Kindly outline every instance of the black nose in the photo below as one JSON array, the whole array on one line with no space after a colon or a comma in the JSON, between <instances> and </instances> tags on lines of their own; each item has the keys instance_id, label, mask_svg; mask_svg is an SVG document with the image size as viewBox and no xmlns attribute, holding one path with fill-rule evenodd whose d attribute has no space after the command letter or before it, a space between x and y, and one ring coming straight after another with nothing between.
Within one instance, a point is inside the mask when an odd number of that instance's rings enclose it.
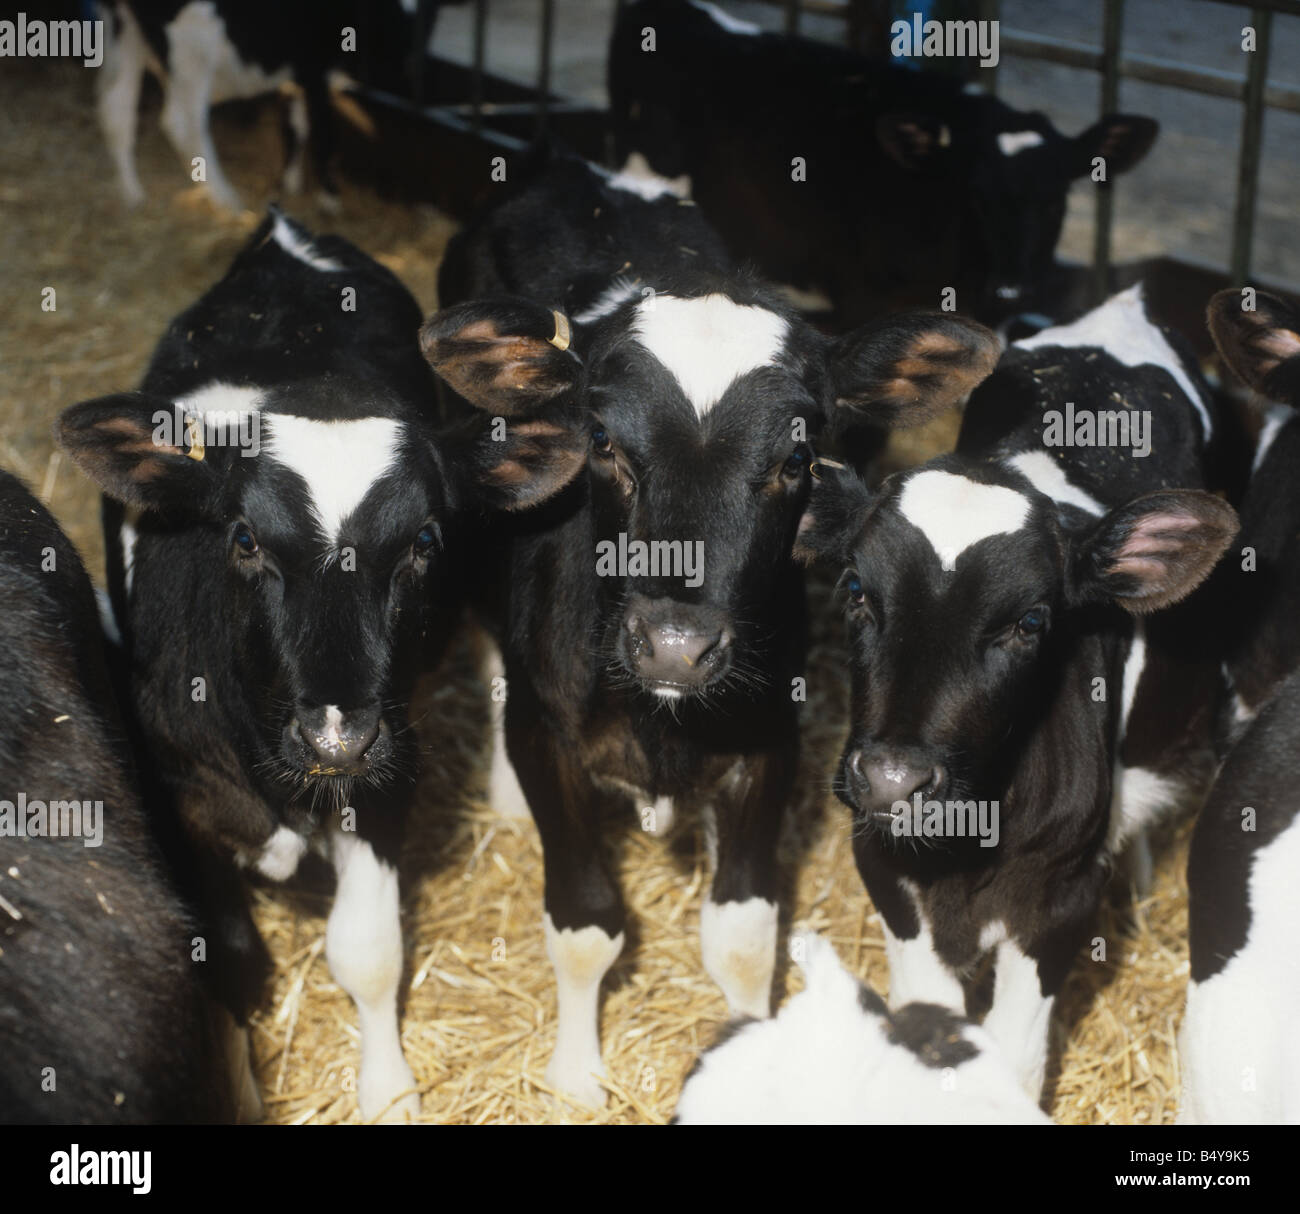
<instances>
[{"instance_id":1,"label":"black nose","mask_svg":"<svg viewBox=\"0 0 1300 1214\"><path fill-rule=\"evenodd\" d=\"M301 759L312 774L355 774L364 770L368 763L368 756L381 731L380 707L378 703L342 712L336 705L314 706L299 704L288 729L291 740L299 747Z\"/></svg>"},{"instance_id":2,"label":"black nose","mask_svg":"<svg viewBox=\"0 0 1300 1214\"><path fill-rule=\"evenodd\" d=\"M722 674L731 638L730 632L720 613L707 608L676 603L671 600L641 600L631 603L625 621L628 655L638 676L666 694L704 686Z\"/></svg>"},{"instance_id":3,"label":"black nose","mask_svg":"<svg viewBox=\"0 0 1300 1214\"><path fill-rule=\"evenodd\" d=\"M925 796L933 796L941 790L946 778L945 768L921 756L901 751L887 751L855 749L845 757L843 769L844 786L854 807L864 814L888 814L896 801L908 801L918 790Z\"/></svg>"}]
</instances>

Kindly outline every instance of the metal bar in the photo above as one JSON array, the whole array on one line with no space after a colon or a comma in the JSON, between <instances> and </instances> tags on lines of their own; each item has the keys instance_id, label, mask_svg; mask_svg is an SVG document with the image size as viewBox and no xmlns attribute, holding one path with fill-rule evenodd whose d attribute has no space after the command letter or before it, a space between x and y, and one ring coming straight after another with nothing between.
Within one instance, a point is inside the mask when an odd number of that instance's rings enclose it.
<instances>
[{"instance_id":1,"label":"metal bar","mask_svg":"<svg viewBox=\"0 0 1300 1214\"><path fill-rule=\"evenodd\" d=\"M554 0L543 0L541 19L541 31L537 93L537 133L539 137L545 133L547 128L554 29Z\"/></svg>"},{"instance_id":2,"label":"metal bar","mask_svg":"<svg viewBox=\"0 0 1300 1214\"><path fill-rule=\"evenodd\" d=\"M1108 170L1105 179L1097 184L1094 232L1092 293L1094 303L1099 303L1109 294L1111 279L1111 241L1113 226L1114 199ZM1100 110L1103 115L1118 110L1121 48L1124 0L1105 0L1103 16L1103 40L1101 74Z\"/></svg>"},{"instance_id":3,"label":"metal bar","mask_svg":"<svg viewBox=\"0 0 1300 1214\"><path fill-rule=\"evenodd\" d=\"M800 0L786 0L785 9L785 33L792 36L798 34L799 30L801 11L801 5Z\"/></svg>"},{"instance_id":4,"label":"metal bar","mask_svg":"<svg viewBox=\"0 0 1300 1214\"><path fill-rule=\"evenodd\" d=\"M1264 86L1267 75L1271 36L1272 12L1262 8L1252 8L1250 20L1256 31L1256 48L1249 60L1238 167L1237 195L1234 218L1230 273L1234 285L1243 285L1249 277L1257 195L1264 110Z\"/></svg>"},{"instance_id":5,"label":"metal bar","mask_svg":"<svg viewBox=\"0 0 1300 1214\"><path fill-rule=\"evenodd\" d=\"M1250 6L1253 11L1266 10L1279 13L1300 16L1300 0L1215 0L1215 2L1239 8Z\"/></svg>"},{"instance_id":6,"label":"metal bar","mask_svg":"<svg viewBox=\"0 0 1300 1214\"><path fill-rule=\"evenodd\" d=\"M1247 78L1233 73L1211 68L1192 68L1172 60L1138 54L1124 54L1120 61L1120 77L1233 100L1244 100ZM1101 70L1102 53L1091 46L1045 36L1032 35L1016 30L1002 30L1001 35L1001 54L1092 70ZM1265 86L1264 101L1266 107L1300 113L1300 85L1274 84Z\"/></svg>"},{"instance_id":7,"label":"metal bar","mask_svg":"<svg viewBox=\"0 0 1300 1214\"><path fill-rule=\"evenodd\" d=\"M471 129L476 135L482 132L482 113L484 97L484 75L487 11L488 0L475 0L473 35L472 91L471 96L473 107Z\"/></svg>"},{"instance_id":8,"label":"metal bar","mask_svg":"<svg viewBox=\"0 0 1300 1214\"><path fill-rule=\"evenodd\" d=\"M486 118L503 117L537 116L536 101L528 102L485 102L481 111ZM597 114L606 113L600 107L584 102L562 102L552 101L548 106L549 115L585 113ZM423 112L467 118L473 115L472 103L456 103L421 107Z\"/></svg>"},{"instance_id":9,"label":"metal bar","mask_svg":"<svg viewBox=\"0 0 1300 1214\"><path fill-rule=\"evenodd\" d=\"M1000 20L1001 0L979 0L978 9L978 19L985 22L999 21L999 48L1001 31ZM996 95L997 89L997 64L990 67L981 67L976 75L976 79L990 95ZM1002 53L999 49L999 61Z\"/></svg>"}]
</instances>

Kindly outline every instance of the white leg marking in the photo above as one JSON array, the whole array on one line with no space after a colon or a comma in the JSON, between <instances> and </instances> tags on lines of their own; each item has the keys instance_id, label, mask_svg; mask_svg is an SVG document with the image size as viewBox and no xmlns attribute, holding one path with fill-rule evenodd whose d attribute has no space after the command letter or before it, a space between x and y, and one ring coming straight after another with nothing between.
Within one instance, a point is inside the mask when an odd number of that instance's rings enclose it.
<instances>
[{"instance_id":1,"label":"white leg marking","mask_svg":"<svg viewBox=\"0 0 1300 1214\"><path fill-rule=\"evenodd\" d=\"M760 898L752 898L738 902L717 903L710 898L702 907L700 924L701 946L705 969L722 990L733 1013L765 1018L771 1015L771 988L775 964L778 912L775 904Z\"/></svg>"},{"instance_id":2,"label":"white leg marking","mask_svg":"<svg viewBox=\"0 0 1300 1214\"><path fill-rule=\"evenodd\" d=\"M327 925L326 954L332 975L357 1005L361 1041L361 1064L357 1095L362 1117L368 1121L381 1115L384 1121L400 1122L418 1117L420 1105L413 1075L403 1056L397 1020L397 994L403 963L397 872L379 859L368 843L341 829L332 835L332 857L339 883Z\"/></svg>"},{"instance_id":3,"label":"white leg marking","mask_svg":"<svg viewBox=\"0 0 1300 1214\"><path fill-rule=\"evenodd\" d=\"M921 926L918 935L906 940L898 938L882 923L890 974L889 1007L896 1009L910 1002L926 1002L946 1007L965 1015L965 995L960 979L937 955L929 927L918 912Z\"/></svg>"},{"instance_id":4,"label":"white leg marking","mask_svg":"<svg viewBox=\"0 0 1300 1214\"><path fill-rule=\"evenodd\" d=\"M1042 995L1037 964L1023 953L1014 941L1008 940L999 945L996 959L993 1004L982 1026L998 1043L1026 1093L1037 1102L1041 1097L1048 1047L1049 1024L1054 998Z\"/></svg>"},{"instance_id":5,"label":"white leg marking","mask_svg":"<svg viewBox=\"0 0 1300 1214\"><path fill-rule=\"evenodd\" d=\"M107 145L117 170L121 192L128 205L138 205L146 197L135 168L134 152L139 94L145 67L145 44L138 26L129 10L118 8L121 25L118 39L107 48L102 71L98 79L98 115ZM105 31L111 28L111 21L105 21Z\"/></svg>"},{"instance_id":6,"label":"white leg marking","mask_svg":"<svg viewBox=\"0 0 1300 1214\"><path fill-rule=\"evenodd\" d=\"M277 828L265 845L255 863L256 869L263 875L275 881L285 881L295 873L301 858L307 850L307 840L301 835L287 827L282 826Z\"/></svg>"},{"instance_id":7,"label":"white leg marking","mask_svg":"<svg viewBox=\"0 0 1300 1214\"><path fill-rule=\"evenodd\" d=\"M229 1092L233 1099L237 1124L249 1124L259 1122L263 1116L263 1106L252 1071L251 1042L248 1026L239 1026L232 1015L221 1005L213 1004L213 1012L217 1034L223 1044L225 1059L228 1069Z\"/></svg>"},{"instance_id":8,"label":"white leg marking","mask_svg":"<svg viewBox=\"0 0 1300 1214\"><path fill-rule=\"evenodd\" d=\"M304 168L310 131L310 126L305 96L301 89L295 88L288 97L288 124L293 133L295 144L291 154L287 161L282 181L284 191L289 194L300 194L304 187Z\"/></svg>"},{"instance_id":9,"label":"white leg marking","mask_svg":"<svg viewBox=\"0 0 1300 1214\"><path fill-rule=\"evenodd\" d=\"M658 837L662 837L668 834L673 825L675 817L673 798L665 796L657 797L651 807L652 813L648 821L648 833Z\"/></svg>"},{"instance_id":10,"label":"white leg marking","mask_svg":"<svg viewBox=\"0 0 1300 1214\"><path fill-rule=\"evenodd\" d=\"M488 786L488 803L495 812L505 818L515 820L531 820L531 814L527 799L506 750L505 731L505 699L490 698L492 752ZM483 664L482 675L491 695L495 686L505 687L504 664L498 645L492 639L487 638L487 655ZM495 682L498 678L503 681L499 684Z\"/></svg>"},{"instance_id":11,"label":"white leg marking","mask_svg":"<svg viewBox=\"0 0 1300 1214\"><path fill-rule=\"evenodd\" d=\"M599 927L557 930L547 913L544 920L547 953L555 971L557 982L557 1037L555 1050L544 1074L548 1084L594 1108L604 1107L608 1095L595 1077L606 1073L601 1054L598 1025L599 988L604 976L624 948L623 932L612 938Z\"/></svg>"}]
</instances>

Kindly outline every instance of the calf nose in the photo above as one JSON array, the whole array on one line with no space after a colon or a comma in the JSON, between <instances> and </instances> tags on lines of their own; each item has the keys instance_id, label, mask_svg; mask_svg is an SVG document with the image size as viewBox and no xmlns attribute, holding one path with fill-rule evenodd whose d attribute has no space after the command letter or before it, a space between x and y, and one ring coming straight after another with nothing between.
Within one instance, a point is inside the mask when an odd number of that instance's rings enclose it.
<instances>
[{"instance_id":1,"label":"calf nose","mask_svg":"<svg viewBox=\"0 0 1300 1214\"><path fill-rule=\"evenodd\" d=\"M299 704L289 732L308 752L306 756L318 774L352 774L365 769L367 753L380 734L380 707L377 703L353 710L342 711L335 705L313 706Z\"/></svg>"},{"instance_id":2,"label":"calf nose","mask_svg":"<svg viewBox=\"0 0 1300 1214\"><path fill-rule=\"evenodd\" d=\"M918 757L880 752L869 753L857 748L847 756L844 765L844 782L855 808L864 813L889 814L895 802L908 800L919 790L924 796L936 793L943 784L945 776L944 768Z\"/></svg>"},{"instance_id":3,"label":"calf nose","mask_svg":"<svg viewBox=\"0 0 1300 1214\"><path fill-rule=\"evenodd\" d=\"M631 653L638 675L649 682L686 688L702 686L717 674L720 657L730 641L724 627L710 623L704 624L686 619L653 620L634 612L628 616L626 623Z\"/></svg>"}]
</instances>

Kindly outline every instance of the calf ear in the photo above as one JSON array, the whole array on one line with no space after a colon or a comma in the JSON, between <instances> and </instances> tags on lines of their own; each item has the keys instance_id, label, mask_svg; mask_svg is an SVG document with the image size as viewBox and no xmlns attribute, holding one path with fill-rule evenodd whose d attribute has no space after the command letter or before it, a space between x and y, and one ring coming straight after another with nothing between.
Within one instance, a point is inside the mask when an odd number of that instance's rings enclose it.
<instances>
[{"instance_id":1,"label":"calf ear","mask_svg":"<svg viewBox=\"0 0 1300 1214\"><path fill-rule=\"evenodd\" d=\"M1158 134L1159 125L1155 120L1141 116L1109 113L1074 139L1074 176L1083 176L1091 173L1093 159L1100 156L1105 160L1107 180L1132 168L1144 158Z\"/></svg>"},{"instance_id":2,"label":"calf ear","mask_svg":"<svg viewBox=\"0 0 1300 1214\"><path fill-rule=\"evenodd\" d=\"M472 439L467 462L474 482L472 492L493 509L510 511L521 510L544 502L568 485L584 466L587 458L589 423L581 424L575 419L548 416L510 422L500 418L494 421L489 432Z\"/></svg>"},{"instance_id":3,"label":"calf ear","mask_svg":"<svg viewBox=\"0 0 1300 1214\"><path fill-rule=\"evenodd\" d=\"M1230 289L1218 292L1211 300L1207 315L1209 328L1220 353L1231 370L1247 384L1266 396L1300 407L1300 310L1276 296L1260 291L1254 292L1255 310L1246 312L1243 307L1246 298L1240 290Z\"/></svg>"},{"instance_id":4,"label":"calf ear","mask_svg":"<svg viewBox=\"0 0 1300 1214\"><path fill-rule=\"evenodd\" d=\"M875 321L837 340L831 354L831 380L836 406L849 406L862 412L862 420L887 428L899 428L922 424L963 400L996 366L1002 349L994 332L972 321L945 313L903 312Z\"/></svg>"},{"instance_id":5,"label":"calf ear","mask_svg":"<svg viewBox=\"0 0 1300 1214\"><path fill-rule=\"evenodd\" d=\"M1206 492L1187 490L1163 490L1144 495L1107 513L1081 541L1072 562L1072 598L1077 602L1114 600L1133 614L1144 614L1172 605L1186 596L1206 578L1232 541L1238 529L1238 518L1229 504Z\"/></svg>"},{"instance_id":6,"label":"calf ear","mask_svg":"<svg viewBox=\"0 0 1300 1214\"><path fill-rule=\"evenodd\" d=\"M109 496L126 504L147 509L194 508L206 498L217 478L201 434L176 433L176 411L171 399L134 391L75 404L62 412L55 424L55 438L77 465Z\"/></svg>"},{"instance_id":7,"label":"calf ear","mask_svg":"<svg viewBox=\"0 0 1300 1214\"><path fill-rule=\"evenodd\" d=\"M566 315L527 300L472 301L449 308L432 316L420 331L422 353L439 376L455 391L478 408L505 417L519 416L573 389L580 379L581 362L570 348L571 328Z\"/></svg>"},{"instance_id":8,"label":"calf ear","mask_svg":"<svg viewBox=\"0 0 1300 1214\"><path fill-rule=\"evenodd\" d=\"M884 114L876 118L875 129L878 142L888 157L904 168L915 171L925 169L933 164L951 144L951 130L940 118L926 114L905 112Z\"/></svg>"},{"instance_id":9,"label":"calf ear","mask_svg":"<svg viewBox=\"0 0 1300 1214\"><path fill-rule=\"evenodd\" d=\"M856 531L873 499L871 491L851 469L829 460L819 458L813 465L813 486L798 527L792 551L795 559L808 566L819 561L842 561L848 558Z\"/></svg>"}]
</instances>

